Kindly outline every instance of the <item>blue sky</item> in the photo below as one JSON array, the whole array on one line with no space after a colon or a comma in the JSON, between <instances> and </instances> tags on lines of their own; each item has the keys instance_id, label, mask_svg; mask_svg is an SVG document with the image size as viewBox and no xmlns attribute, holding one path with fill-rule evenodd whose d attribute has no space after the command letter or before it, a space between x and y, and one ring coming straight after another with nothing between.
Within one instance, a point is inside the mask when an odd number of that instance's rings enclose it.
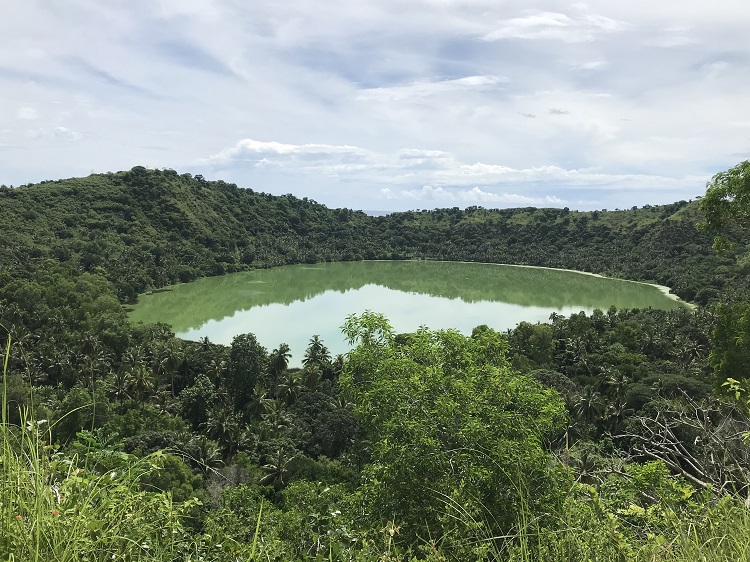
<instances>
[{"instance_id":1,"label":"blue sky","mask_svg":"<svg viewBox=\"0 0 750 562\"><path fill-rule=\"evenodd\" d=\"M476 205L488 207L547 206L587 210L673 202L701 195L710 176L750 157L750 7L745 0L592 2L489 0L252 1L162 0L65 1L24 0L5 4L0 22L0 182L9 185L145 166L175 169L276 194L293 193L331 206L383 211Z\"/></svg>"}]
</instances>

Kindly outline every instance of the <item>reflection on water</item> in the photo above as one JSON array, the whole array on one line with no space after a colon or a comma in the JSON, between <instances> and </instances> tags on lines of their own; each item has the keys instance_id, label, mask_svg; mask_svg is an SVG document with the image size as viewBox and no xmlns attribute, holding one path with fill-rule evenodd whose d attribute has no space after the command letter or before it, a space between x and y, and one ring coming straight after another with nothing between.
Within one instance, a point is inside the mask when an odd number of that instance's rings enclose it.
<instances>
[{"instance_id":1,"label":"reflection on water","mask_svg":"<svg viewBox=\"0 0 750 562\"><path fill-rule=\"evenodd\" d=\"M606 309L613 305L619 308L675 308L683 305L667 297L655 286L557 270L484 264L446 262L403 261L399 262L353 262L284 267L202 279L192 283L174 286L167 291L142 296L131 314L132 321L165 322L171 325L179 337L194 340L207 336L212 342L229 344L235 335L252 331L269 350L284 342L290 345L293 356L291 364L298 365L311 336L318 333L334 355L347 350L339 329L347 315L369 309L385 314L398 332L411 332L423 324L433 329L454 328L468 334L476 325L485 324L502 332L522 322L544 322L554 312L566 315L583 310Z\"/></svg>"}]
</instances>

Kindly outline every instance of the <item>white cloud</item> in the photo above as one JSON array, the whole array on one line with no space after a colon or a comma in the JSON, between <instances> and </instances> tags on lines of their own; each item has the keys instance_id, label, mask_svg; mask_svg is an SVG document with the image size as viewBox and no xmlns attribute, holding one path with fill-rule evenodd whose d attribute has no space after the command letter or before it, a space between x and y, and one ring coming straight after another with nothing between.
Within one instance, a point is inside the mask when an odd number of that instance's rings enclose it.
<instances>
[{"instance_id":1,"label":"white cloud","mask_svg":"<svg viewBox=\"0 0 750 562\"><path fill-rule=\"evenodd\" d=\"M26 135L28 137L34 139L41 139L67 141L77 141L83 138L81 134L66 127L60 126L48 128L46 127L29 130Z\"/></svg>"},{"instance_id":2,"label":"white cloud","mask_svg":"<svg viewBox=\"0 0 750 562\"><path fill-rule=\"evenodd\" d=\"M572 16L557 12L531 11L527 16L511 18L501 21L497 28L483 36L484 41L496 41L504 39L542 39L557 40L570 43L588 42L594 40L599 34L623 31L629 27L626 23L604 16L585 12L585 6L577 5L582 12Z\"/></svg>"},{"instance_id":3,"label":"white cloud","mask_svg":"<svg viewBox=\"0 0 750 562\"><path fill-rule=\"evenodd\" d=\"M17 117L21 120L35 120L39 118L38 112L34 108L28 107L22 107L18 112Z\"/></svg>"},{"instance_id":4,"label":"white cloud","mask_svg":"<svg viewBox=\"0 0 750 562\"><path fill-rule=\"evenodd\" d=\"M341 154L364 155L364 151L356 147L347 145L337 146L322 144L310 144L300 145L286 144L273 141L265 142L248 138L240 141L234 146L198 162L201 163L219 163L228 162L234 159L240 159L246 156L267 155L316 155L322 157L329 155ZM271 163L271 158L260 158L262 162Z\"/></svg>"},{"instance_id":5,"label":"white cloud","mask_svg":"<svg viewBox=\"0 0 750 562\"><path fill-rule=\"evenodd\" d=\"M478 203L483 204L522 205L559 205L566 202L557 196L531 197L518 194L505 192L497 193L483 190L478 187L467 189L450 190L442 187L437 187L426 185L418 190L401 190L401 197L417 201L433 201L443 203L459 202L463 204L473 204ZM392 190L381 190L382 194L388 198L393 198Z\"/></svg>"},{"instance_id":6,"label":"white cloud","mask_svg":"<svg viewBox=\"0 0 750 562\"><path fill-rule=\"evenodd\" d=\"M539 0L532 11L523 0L436 0L349 2L212 2L208 0L170 0L117 2L25 0L4 11L0 23L5 49L0 52L0 116L6 148L0 152L0 183L12 184L142 165L201 173L264 191L301 194L330 205L371 209L382 202L396 209L411 204L400 192L418 192L426 185L477 198L474 188L497 197L514 194L536 200L558 196L570 201L596 201L609 208L665 202L699 195L712 174L734 164L748 149L750 71L749 13L745 0L723 0L719 3L636 0L629 2Z\"/></svg>"},{"instance_id":7,"label":"white cloud","mask_svg":"<svg viewBox=\"0 0 750 562\"><path fill-rule=\"evenodd\" d=\"M506 83L507 79L496 76L486 76L477 75L453 79L447 79L416 82L408 84L395 86L364 89L360 90L357 95L357 100L369 100L402 101L412 98L416 98L461 92L465 94L473 91L480 92L487 88Z\"/></svg>"},{"instance_id":8,"label":"white cloud","mask_svg":"<svg viewBox=\"0 0 750 562\"><path fill-rule=\"evenodd\" d=\"M574 65L573 68L575 70L592 70L596 69L601 68L607 65L606 61L599 60L595 61L591 61Z\"/></svg>"},{"instance_id":9,"label":"white cloud","mask_svg":"<svg viewBox=\"0 0 750 562\"><path fill-rule=\"evenodd\" d=\"M201 161L206 168L204 175L211 176L269 170L296 178L300 186L319 184L326 181L349 186L363 198L373 198L408 206L415 201L430 202L435 206L451 203L464 205L479 204L495 206L530 205L557 206L575 198L561 198L559 192L576 192L582 188L633 193L640 191L675 191L686 182L701 184L706 180L700 177L666 177L644 174L626 174L609 172L599 169L568 169L550 164L526 168L517 168L497 163L480 162L464 163L454 154L443 151L407 148L388 153L358 147L315 144L297 145L272 141L245 139L233 146ZM653 139L654 143L669 144L670 139ZM268 177L251 175L247 178ZM374 209L370 203L365 208Z\"/></svg>"}]
</instances>

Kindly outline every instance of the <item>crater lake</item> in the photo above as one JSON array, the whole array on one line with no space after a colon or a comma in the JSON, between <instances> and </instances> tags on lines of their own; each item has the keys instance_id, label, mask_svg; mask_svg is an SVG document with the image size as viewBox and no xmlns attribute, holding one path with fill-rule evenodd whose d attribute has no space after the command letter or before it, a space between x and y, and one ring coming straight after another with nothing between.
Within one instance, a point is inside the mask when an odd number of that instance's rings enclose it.
<instances>
[{"instance_id":1,"label":"crater lake","mask_svg":"<svg viewBox=\"0 0 750 562\"><path fill-rule=\"evenodd\" d=\"M289 366L299 366L311 336L319 335L333 356L349 350L339 329L348 315L370 310L384 314L397 332L411 332L424 325L432 329L454 328L469 335L474 327L484 324L498 331L506 331L521 322L547 322L552 312L563 315L609 308L645 308L670 309L689 306L670 295L665 287L565 270L524 266L477 263L425 261L363 261L286 266L199 279L190 283L171 286L141 296L129 313L130 321L149 323L163 322L171 326L178 337L196 341L206 336L213 343L229 344L236 335L252 332L269 351L284 343L290 345L292 356Z\"/></svg>"}]
</instances>

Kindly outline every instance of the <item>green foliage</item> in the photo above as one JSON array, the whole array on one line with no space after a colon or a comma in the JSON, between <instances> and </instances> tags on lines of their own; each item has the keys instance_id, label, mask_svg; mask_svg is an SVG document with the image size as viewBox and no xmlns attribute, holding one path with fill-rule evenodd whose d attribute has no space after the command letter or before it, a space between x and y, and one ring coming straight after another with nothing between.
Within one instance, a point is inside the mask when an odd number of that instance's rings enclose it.
<instances>
[{"instance_id":1,"label":"green foliage","mask_svg":"<svg viewBox=\"0 0 750 562\"><path fill-rule=\"evenodd\" d=\"M214 386L206 375L199 375L195 380L193 385L183 390L179 397L179 402L180 412L183 418L189 422L193 430L197 430L203 426L208 422L210 411L214 406L217 398Z\"/></svg>"},{"instance_id":2,"label":"green foliage","mask_svg":"<svg viewBox=\"0 0 750 562\"><path fill-rule=\"evenodd\" d=\"M77 385L67 393L61 402L56 417L53 434L58 441L65 442L69 440L82 430L91 430L101 427L109 419L110 405L103 387L98 387L93 393L81 385Z\"/></svg>"},{"instance_id":3,"label":"green foliage","mask_svg":"<svg viewBox=\"0 0 750 562\"><path fill-rule=\"evenodd\" d=\"M711 335L711 344L710 361L717 375L716 383L720 384L729 378L744 380L750 379L750 373L748 369L750 365L750 302L746 301L722 303L717 309L717 324Z\"/></svg>"},{"instance_id":4,"label":"green foliage","mask_svg":"<svg viewBox=\"0 0 750 562\"><path fill-rule=\"evenodd\" d=\"M189 508L190 502L178 507L167 494L146 492L140 489L140 482L148 474L162 465L163 456L156 455L137 461L125 455L103 449L93 435L83 435L85 455L63 456L49 444L50 433L45 422L36 420L24 411L20 426L7 424L7 355L3 373L2 422L0 426L0 557L5 560L55 561L172 560L189 555L191 538L182 525L181 518L184 509ZM97 471L104 463L111 467L103 472Z\"/></svg>"},{"instance_id":5,"label":"green foliage","mask_svg":"<svg viewBox=\"0 0 750 562\"><path fill-rule=\"evenodd\" d=\"M643 465L628 465L622 475L612 477L607 489L601 492L591 485L575 485L568 496L560 519L554 527L521 529L518 544L527 546L510 545L505 559L518 562L557 560L652 562L656 560L687 562L698 560L710 562L750 561L750 550L744 537L750 528L750 512L742 501L727 497L713 505L694 495L688 486L667 476L665 469L656 462Z\"/></svg>"},{"instance_id":6,"label":"green foliage","mask_svg":"<svg viewBox=\"0 0 750 562\"><path fill-rule=\"evenodd\" d=\"M157 468L144 475L140 480L141 487L146 491L168 492L174 502L186 502L195 496L196 489L202 486L201 477L193 473L180 457L170 454L166 454L161 457Z\"/></svg>"},{"instance_id":7,"label":"green foliage","mask_svg":"<svg viewBox=\"0 0 750 562\"><path fill-rule=\"evenodd\" d=\"M228 369L226 376L227 389L234 400L235 405L240 407L249 402L252 396L252 391L258 382L262 382L268 368L268 354L266 349L259 344L255 335L250 333L235 336L230 347Z\"/></svg>"},{"instance_id":8,"label":"green foliage","mask_svg":"<svg viewBox=\"0 0 750 562\"><path fill-rule=\"evenodd\" d=\"M342 512L348 509L350 492L342 485L325 485L319 482L299 481L292 484L283 491L284 510L280 532L280 536L287 544L292 546L297 556L326 556L334 550L343 551L342 545L350 547L356 545L358 550L364 546L356 543L362 540L361 535L352 529L349 515Z\"/></svg>"},{"instance_id":9,"label":"green foliage","mask_svg":"<svg viewBox=\"0 0 750 562\"><path fill-rule=\"evenodd\" d=\"M448 209L370 217L347 209L331 210L310 200L266 195L170 170L134 170L0 190L0 217L11 226L0 234L0 333L10 336L3 379L0 472L0 558L11 560L375 560L748 560L749 508L733 494L746 488L748 479L744 413L706 396L721 382L745 400L749 324L748 281L748 162L715 176L703 201L591 214L552 209ZM384 317L370 312L348 318L343 330L356 349L334 361L317 335L310 340L302 370L288 369L288 350L282 343L270 356L251 333L236 337L231 347L176 340L168 325L129 326L121 304L148 290L202 276L280 264L365 258L464 260L564 267L668 284L679 296L701 303L722 299L716 309L610 311L551 317L550 324L521 324L505 338L482 325L468 338L450 330L396 335ZM733 241L721 256L710 252L711 233ZM663 455L667 464L631 462Z\"/></svg>"},{"instance_id":10,"label":"green foliage","mask_svg":"<svg viewBox=\"0 0 750 562\"><path fill-rule=\"evenodd\" d=\"M716 174L708 184L705 196L701 199L700 208L705 217L699 228L706 232L716 234L715 249L722 250L727 248L729 242L723 235L728 228L735 226L745 229L750 225L750 161L745 160L726 171Z\"/></svg>"},{"instance_id":11,"label":"green foliage","mask_svg":"<svg viewBox=\"0 0 750 562\"><path fill-rule=\"evenodd\" d=\"M446 548L461 549L465 557L479 553L465 542L486 524L488 533L505 534L524 505L539 515L560 501L558 475L549 470L550 459L543 446L544 439L561 428L566 417L562 403L555 391L542 389L536 382L512 371L503 353L507 345L499 334L485 329L474 337L466 337L452 330L432 332L423 328L398 345L385 318L371 312L348 318L343 332L358 345L350 354L341 381L372 444L371 462L365 467L360 492L368 517L382 526L391 520L401 527L400 540L414 546L425 532L443 539Z\"/></svg>"},{"instance_id":12,"label":"green foliage","mask_svg":"<svg viewBox=\"0 0 750 562\"><path fill-rule=\"evenodd\" d=\"M552 327L546 324L538 324L534 325L527 322L521 322L511 333L509 340L510 348L513 355L513 363L516 368L523 371L538 368L548 367L552 364L554 351L553 332Z\"/></svg>"},{"instance_id":13,"label":"green foliage","mask_svg":"<svg viewBox=\"0 0 750 562\"><path fill-rule=\"evenodd\" d=\"M711 238L694 229L700 218L695 202L611 212L583 213L554 209L440 209L433 211L395 213L384 217L373 217L345 209L333 210L306 199L270 196L220 181L212 182L167 170L135 168L131 171L60 180L0 191L0 219L15 226L0 234L0 264L14 277L22 276L47 257L67 264L76 271L105 275L121 301L131 301L147 290L208 275L294 263L367 259L414 258L524 264L571 268L627 278L658 281L671 287L680 297L708 302L728 284L747 285L733 270L733 253L723 257L710 254ZM746 243L737 246L738 253L746 254Z\"/></svg>"}]
</instances>

